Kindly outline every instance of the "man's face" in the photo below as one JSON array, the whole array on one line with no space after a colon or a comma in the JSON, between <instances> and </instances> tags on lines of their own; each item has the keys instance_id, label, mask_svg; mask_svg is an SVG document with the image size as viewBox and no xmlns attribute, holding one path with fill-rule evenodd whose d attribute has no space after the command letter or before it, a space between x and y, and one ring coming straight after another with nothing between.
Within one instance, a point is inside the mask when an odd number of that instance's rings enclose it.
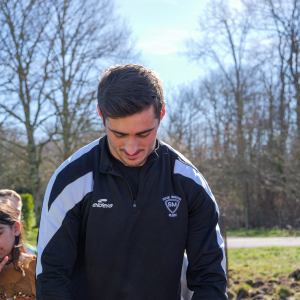
<instances>
[{"instance_id":1,"label":"man's face","mask_svg":"<svg viewBox=\"0 0 300 300\"><path fill-rule=\"evenodd\" d=\"M105 126L107 134L110 150L114 157L124 163L125 165L133 167L137 166L141 166L146 163L147 158L154 149L159 125L159 121L156 117L155 119L154 108L152 105L149 110L145 110L138 114L123 118L113 119L109 118L105 119ZM159 119L162 120L165 113L164 108ZM103 117L98 106L98 111L101 118Z\"/></svg>"}]
</instances>

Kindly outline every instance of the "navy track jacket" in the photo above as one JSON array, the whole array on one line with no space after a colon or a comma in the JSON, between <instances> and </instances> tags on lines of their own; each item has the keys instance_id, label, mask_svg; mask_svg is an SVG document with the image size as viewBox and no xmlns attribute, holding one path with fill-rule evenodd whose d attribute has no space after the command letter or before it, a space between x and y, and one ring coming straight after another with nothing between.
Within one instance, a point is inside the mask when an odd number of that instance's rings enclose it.
<instances>
[{"instance_id":1,"label":"navy track jacket","mask_svg":"<svg viewBox=\"0 0 300 300\"><path fill-rule=\"evenodd\" d=\"M81 300L85 299L100 300L180 300L180 279L184 251L186 250L189 262L187 273L187 281L189 289L194 291L193 300L210 300L227 299L224 246L218 224L219 210L214 198L204 178L186 158L161 141L157 141L157 149L150 154L140 173L138 197L134 200L129 186L125 179L114 169L105 144L107 137L105 136L79 150L60 166L53 175L46 190L42 211L38 241L38 252L36 274L37 300Z\"/></svg>"}]
</instances>

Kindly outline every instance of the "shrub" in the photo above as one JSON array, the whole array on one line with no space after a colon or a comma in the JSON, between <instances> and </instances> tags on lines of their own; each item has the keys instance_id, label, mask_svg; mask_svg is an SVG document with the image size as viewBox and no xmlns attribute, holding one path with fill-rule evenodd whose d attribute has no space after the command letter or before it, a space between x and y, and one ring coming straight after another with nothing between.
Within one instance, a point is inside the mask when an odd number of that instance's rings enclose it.
<instances>
[{"instance_id":1,"label":"shrub","mask_svg":"<svg viewBox=\"0 0 300 300\"><path fill-rule=\"evenodd\" d=\"M27 193L28 194L22 194L20 195L22 200L23 205L22 208L22 217L24 221L25 225L25 231L31 231L32 227L33 227L35 218L34 213L34 205L33 198L31 194Z\"/></svg>"}]
</instances>

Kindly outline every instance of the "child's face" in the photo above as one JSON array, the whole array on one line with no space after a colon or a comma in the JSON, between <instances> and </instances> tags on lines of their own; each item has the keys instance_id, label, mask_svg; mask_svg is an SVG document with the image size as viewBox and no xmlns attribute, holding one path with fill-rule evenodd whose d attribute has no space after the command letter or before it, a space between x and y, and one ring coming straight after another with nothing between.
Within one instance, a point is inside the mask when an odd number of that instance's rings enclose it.
<instances>
[{"instance_id":1,"label":"child's face","mask_svg":"<svg viewBox=\"0 0 300 300\"><path fill-rule=\"evenodd\" d=\"M6 255L10 258L10 254L13 248L15 241L15 237L19 235L20 235L20 224L19 222L15 222L15 224L11 226L9 225L0 224L0 260L3 260Z\"/></svg>"}]
</instances>

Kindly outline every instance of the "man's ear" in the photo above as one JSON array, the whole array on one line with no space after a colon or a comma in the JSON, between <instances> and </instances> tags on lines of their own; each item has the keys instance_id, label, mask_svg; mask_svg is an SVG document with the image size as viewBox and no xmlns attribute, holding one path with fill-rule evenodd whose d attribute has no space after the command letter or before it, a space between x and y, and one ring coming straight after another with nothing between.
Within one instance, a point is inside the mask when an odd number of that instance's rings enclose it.
<instances>
[{"instance_id":1,"label":"man's ear","mask_svg":"<svg viewBox=\"0 0 300 300\"><path fill-rule=\"evenodd\" d=\"M165 115L166 102L165 104L164 102L164 105L160 115L160 122L162 120Z\"/></svg>"},{"instance_id":2,"label":"man's ear","mask_svg":"<svg viewBox=\"0 0 300 300\"><path fill-rule=\"evenodd\" d=\"M15 222L13 226L14 235L17 236L19 236L21 232L21 226L20 222Z\"/></svg>"},{"instance_id":3,"label":"man's ear","mask_svg":"<svg viewBox=\"0 0 300 300\"><path fill-rule=\"evenodd\" d=\"M105 119L104 119L99 107L98 103L97 106L98 113L103 122L104 128L105 126Z\"/></svg>"},{"instance_id":4,"label":"man's ear","mask_svg":"<svg viewBox=\"0 0 300 300\"><path fill-rule=\"evenodd\" d=\"M97 103L97 107L98 113L101 119L103 119L103 116L101 112L98 104Z\"/></svg>"}]
</instances>

